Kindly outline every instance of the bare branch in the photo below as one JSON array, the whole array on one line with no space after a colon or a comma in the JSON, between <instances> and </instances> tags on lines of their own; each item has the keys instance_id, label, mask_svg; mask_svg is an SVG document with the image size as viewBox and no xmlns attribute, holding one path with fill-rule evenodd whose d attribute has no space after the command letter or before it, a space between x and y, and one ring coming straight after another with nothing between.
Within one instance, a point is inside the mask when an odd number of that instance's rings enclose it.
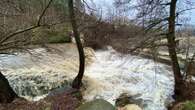
<instances>
[{"instance_id":1,"label":"bare branch","mask_svg":"<svg viewBox=\"0 0 195 110\"><path fill-rule=\"evenodd\" d=\"M38 23L37 21L37 26L39 26L41 22L41 21L47 10L51 4L53 0L50 0L46 7L44 9L39 18Z\"/></svg>"},{"instance_id":2,"label":"bare branch","mask_svg":"<svg viewBox=\"0 0 195 110\"><path fill-rule=\"evenodd\" d=\"M15 36L22 33L35 29L41 26L40 22L41 22L42 19L45 14L47 9L48 9L50 5L53 0L50 0L49 2L41 14L37 22L37 25L29 27L23 30L19 30L4 37L0 42L0 44L1 44L14 36Z\"/></svg>"}]
</instances>

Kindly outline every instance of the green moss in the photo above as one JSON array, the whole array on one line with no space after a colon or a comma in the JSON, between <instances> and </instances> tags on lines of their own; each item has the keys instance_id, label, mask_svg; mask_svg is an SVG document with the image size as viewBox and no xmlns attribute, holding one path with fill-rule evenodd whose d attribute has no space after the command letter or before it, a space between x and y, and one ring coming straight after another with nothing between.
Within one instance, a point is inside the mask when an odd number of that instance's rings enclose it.
<instances>
[{"instance_id":1,"label":"green moss","mask_svg":"<svg viewBox=\"0 0 195 110\"><path fill-rule=\"evenodd\" d=\"M63 43L70 42L71 40L69 34L70 31L72 30L70 25L67 23L63 24L62 24L51 27L45 28L47 27L41 27L33 30L32 32L32 36L33 36L31 40L36 44L43 43Z\"/></svg>"},{"instance_id":2,"label":"green moss","mask_svg":"<svg viewBox=\"0 0 195 110\"><path fill-rule=\"evenodd\" d=\"M195 110L195 102L189 101L187 101L184 105L183 109L181 110Z\"/></svg>"},{"instance_id":3,"label":"green moss","mask_svg":"<svg viewBox=\"0 0 195 110\"><path fill-rule=\"evenodd\" d=\"M48 42L51 43L61 43L70 42L71 40L67 33L55 32L49 32L48 35Z\"/></svg>"}]
</instances>

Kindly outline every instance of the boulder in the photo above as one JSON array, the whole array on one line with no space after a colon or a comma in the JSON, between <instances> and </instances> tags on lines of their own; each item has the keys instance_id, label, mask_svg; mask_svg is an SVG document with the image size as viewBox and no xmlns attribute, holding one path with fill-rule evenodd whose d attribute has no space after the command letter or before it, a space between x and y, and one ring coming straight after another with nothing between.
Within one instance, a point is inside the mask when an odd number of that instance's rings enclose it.
<instances>
[{"instance_id":1,"label":"boulder","mask_svg":"<svg viewBox=\"0 0 195 110\"><path fill-rule=\"evenodd\" d=\"M82 105L75 110L116 110L114 106L108 102L102 99L97 99L95 100L94 100L90 102L88 102Z\"/></svg>"}]
</instances>

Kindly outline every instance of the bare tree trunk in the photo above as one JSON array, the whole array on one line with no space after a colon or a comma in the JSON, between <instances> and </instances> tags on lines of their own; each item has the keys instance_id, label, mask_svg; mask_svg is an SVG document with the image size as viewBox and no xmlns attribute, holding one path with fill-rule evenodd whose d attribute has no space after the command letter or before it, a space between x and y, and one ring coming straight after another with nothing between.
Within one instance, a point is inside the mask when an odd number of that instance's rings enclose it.
<instances>
[{"instance_id":1,"label":"bare tree trunk","mask_svg":"<svg viewBox=\"0 0 195 110\"><path fill-rule=\"evenodd\" d=\"M17 95L13 90L9 84L8 80L6 79L4 75L0 72L0 103L9 103L13 101L14 99L18 97Z\"/></svg>"},{"instance_id":2,"label":"bare tree trunk","mask_svg":"<svg viewBox=\"0 0 195 110\"><path fill-rule=\"evenodd\" d=\"M172 68L174 73L175 83L175 95L178 96L176 95L180 94L178 90L178 88L183 81L182 82L182 77L178 61L176 50L175 34L175 24L176 12L176 8L177 0L171 0L170 6L170 10L169 21L168 20L169 24L167 37L168 43L168 45L169 55L171 59L172 63Z\"/></svg>"},{"instance_id":3,"label":"bare tree trunk","mask_svg":"<svg viewBox=\"0 0 195 110\"><path fill-rule=\"evenodd\" d=\"M78 28L75 17L73 0L69 0L68 4L69 6L69 13L72 26L74 34L74 35L76 42L79 53L79 60L80 62L78 75L77 75L72 84L72 87L76 89L80 89L80 88L82 84L82 79L84 74L85 66L85 59L83 47L81 42L80 37L78 30Z\"/></svg>"}]
</instances>

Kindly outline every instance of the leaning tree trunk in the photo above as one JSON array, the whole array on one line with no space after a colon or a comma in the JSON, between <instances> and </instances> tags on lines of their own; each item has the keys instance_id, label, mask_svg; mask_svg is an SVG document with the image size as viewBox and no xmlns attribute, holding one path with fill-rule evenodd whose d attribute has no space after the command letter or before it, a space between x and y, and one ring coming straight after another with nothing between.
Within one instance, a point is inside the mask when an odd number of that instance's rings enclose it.
<instances>
[{"instance_id":1,"label":"leaning tree trunk","mask_svg":"<svg viewBox=\"0 0 195 110\"><path fill-rule=\"evenodd\" d=\"M182 76L179 65L176 51L175 33L175 24L176 12L176 8L177 0L171 0L170 7L170 13L168 22L169 22L168 32L167 36L168 44L169 55L171 59L172 63L172 68L174 73L175 83L175 94L176 96L180 94L179 91L179 89L178 89L180 85L181 85L183 81L182 80Z\"/></svg>"},{"instance_id":2,"label":"leaning tree trunk","mask_svg":"<svg viewBox=\"0 0 195 110\"><path fill-rule=\"evenodd\" d=\"M9 84L9 83L5 76L0 72L0 103L9 103L13 101L14 99L18 97L17 95L13 90Z\"/></svg>"},{"instance_id":3,"label":"leaning tree trunk","mask_svg":"<svg viewBox=\"0 0 195 110\"><path fill-rule=\"evenodd\" d=\"M81 42L80 37L78 30L78 27L76 21L74 10L74 6L73 2L74 4L73 0L69 0L68 4L69 8L69 14L73 30L75 39L76 40L76 44L78 49L79 55L79 60L80 62L78 75L77 75L72 84L72 87L77 89L81 89L80 88L82 84L82 79L84 74L85 66L85 59L83 47Z\"/></svg>"}]
</instances>

